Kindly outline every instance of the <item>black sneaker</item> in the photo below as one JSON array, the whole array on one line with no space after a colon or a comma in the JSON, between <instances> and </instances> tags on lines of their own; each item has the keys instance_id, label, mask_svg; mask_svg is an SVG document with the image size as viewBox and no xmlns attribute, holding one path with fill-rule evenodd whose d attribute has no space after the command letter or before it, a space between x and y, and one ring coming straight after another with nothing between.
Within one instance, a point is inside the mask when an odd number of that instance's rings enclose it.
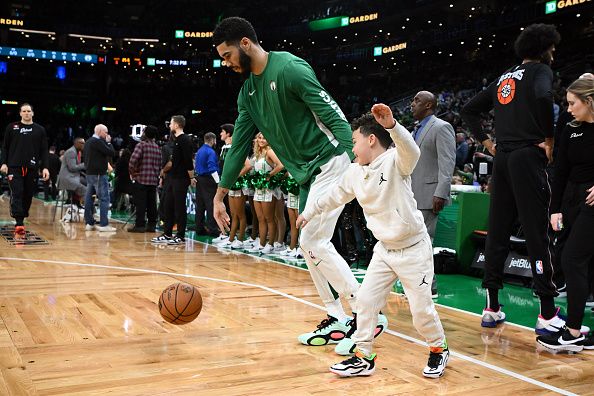
<instances>
[{"instance_id":1,"label":"black sneaker","mask_svg":"<svg viewBox=\"0 0 594 396\"><path fill-rule=\"evenodd\" d=\"M134 226L132 227L127 229L127 232L136 233L142 233L146 232L146 228L144 227L140 227Z\"/></svg>"},{"instance_id":2,"label":"black sneaker","mask_svg":"<svg viewBox=\"0 0 594 396\"><path fill-rule=\"evenodd\" d=\"M167 241L168 246L169 245L181 245L185 244L186 241L185 238L184 238L176 236Z\"/></svg>"},{"instance_id":3,"label":"black sneaker","mask_svg":"<svg viewBox=\"0 0 594 396\"><path fill-rule=\"evenodd\" d=\"M163 244L167 244L170 239L171 241L172 237L165 234L160 235L160 236L152 238L151 241L152 243Z\"/></svg>"},{"instance_id":4,"label":"black sneaker","mask_svg":"<svg viewBox=\"0 0 594 396\"><path fill-rule=\"evenodd\" d=\"M363 355L360 351L356 351L354 356L330 367L330 371L342 377L361 376L368 376L373 374L375 370L375 364L376 354L372 354L368 356Z\"/></svg>"},{"instance_id":5,"label":"black sneaker","mask_svg":"<svg viewBox=\"0 0 594 396\"><path fill-rule=\"evenodd\" d=\"M580 352L584 349L590 350L594 349L594 341L591 337L587 337L581 334L579 337L574 337L565 326L561 331L551 334L537 337L537 342L547 348L553 351Z\"/></svg>"}]
</instances>

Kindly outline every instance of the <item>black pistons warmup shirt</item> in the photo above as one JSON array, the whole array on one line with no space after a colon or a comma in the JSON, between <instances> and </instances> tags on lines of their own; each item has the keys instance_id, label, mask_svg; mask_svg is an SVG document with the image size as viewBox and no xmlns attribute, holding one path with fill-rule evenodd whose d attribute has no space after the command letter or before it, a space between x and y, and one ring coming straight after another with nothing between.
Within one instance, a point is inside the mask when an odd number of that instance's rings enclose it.
<instances>
[{"instance_id":1,"label":"black pistons warmup shirt","mask_svg":"<svg viewBox=\"0 0 594 396\"><path fill-rule=\"evenodd\" d=\"M553 74L550 66L537 62L530 62L510 68L506 71L484 90L471 99L463 108L461 115L472 133L482 142L489 137L482 131L480 114L494 109L496 139L499 147L509 150L543 142L547 138L552 138L554 133L553 96L552 90Z\"/></svg>"},{"instance_id":2,"label":"black pistons warmup shirt","mask_svg":"<svg viewBox=\"0 0 594 396\"><path fill-rule=\"evenodd\" d=\"M23 124L20 122L15 122L8 125L5 131L4 140L2 151L2 159L1 163L13 167L26 167L36 169L48 168L48 153L47 138L45 128L36 123L28 124Z\"/></svg>"}]
</instances>

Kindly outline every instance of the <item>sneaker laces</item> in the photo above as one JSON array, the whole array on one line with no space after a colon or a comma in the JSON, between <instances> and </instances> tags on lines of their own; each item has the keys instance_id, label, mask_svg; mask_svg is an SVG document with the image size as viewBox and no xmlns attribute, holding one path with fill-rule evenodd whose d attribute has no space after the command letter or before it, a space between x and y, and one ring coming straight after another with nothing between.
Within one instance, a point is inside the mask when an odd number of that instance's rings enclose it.
<instances>
[{"instance_id":1,"label":"sneaker laces","mask_svg":"<svg viewBox=\"0 0 594 396\"><path fill-rule=\"evenodd\" d=\"M428 367L429 367L433 369L437 368L441 363L443 358L442 353L432 352L430 352L430 354L428 362Z\"/></svg>"},{"instance_id":2,"label":"sneaker laces","mask_svg":"<svg viewBox=\"0 0 594 396\"><path fill-rule=\"evenodd\" d=\"M358 363L363 359L359 357L356 354L348 359L340 363L346 366L347 365L354 365Z\"/></svg>"},{"instance_id":3,"label":"sneaker laces","mask_svg":"<svg viewBox=\"0 0 594 396\"><path fill-rule=\"evenodd\" d=\"M320 324L317 325L317 331L320 331L331 325L335 322L337 321L337 319L333 317L329 316L327 318L322 320Z\"/></svg>"}]
</instances>

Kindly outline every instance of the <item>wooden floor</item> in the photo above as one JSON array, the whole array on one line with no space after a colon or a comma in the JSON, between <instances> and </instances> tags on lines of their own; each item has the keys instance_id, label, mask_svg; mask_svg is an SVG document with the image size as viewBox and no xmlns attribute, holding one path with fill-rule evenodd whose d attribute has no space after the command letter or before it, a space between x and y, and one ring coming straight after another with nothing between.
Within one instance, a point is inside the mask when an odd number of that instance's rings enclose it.
<instances>
[{"instance_id":1,"label":"wooden floor","mask_svg":"<svg viewBox=\"0 0 594 396\"><path fill-rule=\"evenodd\" d=\"M341 379L328 371L329 365L342 360L330 347L305 347L297 342L296 335L313 329L324 314L309 275L306 271L241 254L219 251L214 247L191 241L183 248L158 248L148 243L150 235L141 234L85 232L81 224L51 223L49 207L35 200L27 228L46 238L51 244L44 246L12 246L0 240L0 395L101 395L108 394L143 395L307 395L378 394L382 395L479 394L594 394L594 353L555 355L537 350L532 332L512 325L493 330L482 329L477 316L446 308L438 308L453 355L442 379L427 379L420 374L427 361L428 349L418 343L405 299L392 295L385 310L392 331L381 336L376 343L378 371L372 377ZM203 313L192 323L182 327L165 323L159 315L156 303L162 288L181 280L199 287L204 299ZM8 202L0 202L0 220L8 220Z\"/></svg>"}]
</instances>

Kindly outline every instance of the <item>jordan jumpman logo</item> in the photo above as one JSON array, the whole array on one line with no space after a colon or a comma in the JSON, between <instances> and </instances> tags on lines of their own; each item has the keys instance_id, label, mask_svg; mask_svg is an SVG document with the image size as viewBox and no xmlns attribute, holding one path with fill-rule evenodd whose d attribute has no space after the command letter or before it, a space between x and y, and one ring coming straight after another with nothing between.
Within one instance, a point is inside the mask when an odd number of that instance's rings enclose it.
<instances>
[{"instance_id":1,"label":"jordan jumpman logo","mask_svg":"<svg viewBox=\"0 0 594 396\"><path fill-rule=\"evenodd\" d=\"M388 180L383 178L383 173L381 173L380 178L379 186L380 184L381 186L382 182L386 181Z\"/></svg>"},{"instance_id":2,"label":"jordan jumpman logo","mask_svg":"<svg viewBox=\"0 0 594 396\"><path fill-rule=\"evenodd\" d=\"M422 286L424 284L428 285L428 283L426 281L426 275L424 275L422 281L419 285L420 286Z\"/></svg>"}]
</instances>

